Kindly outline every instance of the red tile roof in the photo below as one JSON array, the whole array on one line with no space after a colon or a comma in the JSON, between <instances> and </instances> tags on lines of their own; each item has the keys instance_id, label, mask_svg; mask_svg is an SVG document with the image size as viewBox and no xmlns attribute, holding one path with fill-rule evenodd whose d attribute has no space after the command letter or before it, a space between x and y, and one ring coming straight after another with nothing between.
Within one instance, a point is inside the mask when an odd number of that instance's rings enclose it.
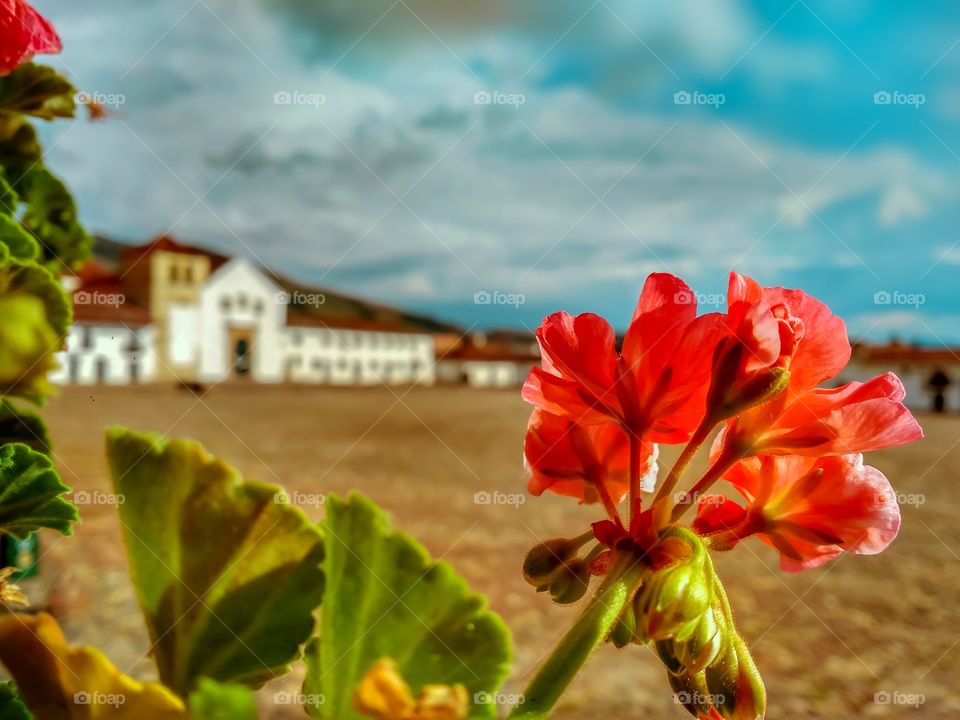
<instances>
[{"instance_id":1,"label":"red tile roof","mask_svg":"<svg viewBox=\"0 0 960 720\"><path fill-rule=\"evenodd\" d=\"M430 334L428 330L414 327L360 318L333 316L327 316L316 314L310 314L289 310L287 316L287 326L291 327L340 329L374 331L387 333Z\"/></svg>"},{"instance_id":2,"label":"red tile roof","mask_svg":"<svg viewBox=\"0 0 960 720\"><path fill-rule=\"evenodd\" d=\"M228 261L229 257L197 247L183 244L168 235L161 235L148 243L123 249L121 254L123 267L129 267L138 262L143 257L157 251L164 251L192 255L201 255L211 259L211 273Z\"/></svg>"},{"instance_id":3,"label":"red tile roof","mask_svg":"<svg viewBox=\"0 0 960 720\"><path fill-rule=\"evenodd\" d=\"M467 338L458 348L444 354L442 359L449 360L502 362L506 361L526 364L539 362L540 358L537 354L519 350L515 346L505 343L488 342L480 344Z\"/></svg>"},{"instance_id":4,"label":"red tile roof","mask_svg":"<svg viewBox=\"0 0 960 720\"><path fill-rule=\"evenodd\" d=\"M933 365L955 365L960 364L960 348L915 346L899 343L890 343L883 345L870 345L859 343L854 345L854 361L866 364L910 364Z\"/></svg>"},{"instance_id":5,"label":"red tile roof","mask_svg":"<svg viewBox=\"0 0 960 720\"><path fill-rule=\"evenodd\" d=\"M109 273L89 262L78 274L82 284L72 294L74 316L75 322L90 324L122 324L139 327L150 324L151 318L148 309L133 302L126 296L121 276Z\"/></svg>"}]
</instances>

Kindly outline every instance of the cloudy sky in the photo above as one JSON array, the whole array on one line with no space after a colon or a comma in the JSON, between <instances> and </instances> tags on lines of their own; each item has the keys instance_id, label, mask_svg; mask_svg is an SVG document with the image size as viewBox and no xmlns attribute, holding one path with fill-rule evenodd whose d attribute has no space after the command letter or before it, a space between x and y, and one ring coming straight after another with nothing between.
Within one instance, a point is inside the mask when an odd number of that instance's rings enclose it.
<instances>
[{"instance_id":1,"label":"cloudy sky","mask_svg":"<svg viewBox=\"0 0 960 720\"><path fill-rule=\"evenodd\" d=\"M111 123L60 123L48 129L49 162L74 188L89 229L130 243L162 233L254 259L300 279L391 302L471 325L532 327L554 309L599 312L623 327L647 272L667 270L684 276L712 310L730 267L753 274L764 283L808 288L848 319L854 336L960 343L960 7L949 0L910 4L815 0L675 0L669 4L623 0L485 0L481 3L446 0L104 0L36 0L64 36L65 53L54 61L82 88L118 110Z\"/></svg>"}]
</instances>

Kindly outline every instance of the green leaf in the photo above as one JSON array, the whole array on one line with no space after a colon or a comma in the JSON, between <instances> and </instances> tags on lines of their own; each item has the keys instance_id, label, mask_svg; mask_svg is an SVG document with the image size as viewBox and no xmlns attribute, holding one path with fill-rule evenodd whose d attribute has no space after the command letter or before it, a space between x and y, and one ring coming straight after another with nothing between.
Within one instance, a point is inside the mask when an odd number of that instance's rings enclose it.
<instances>
[{"instance_id":1,"label":"green leaf","mask_svg":"<svg viewBox=\"0 0 960 720\"><path fill-rule=\"evenodd\" d=\"M0 268L0 295L22 294L38 298L43 302L46 318L51 328L59 335L65 335L72 321L72 306L57 277L44 268L34 263L12 260Z\"/></svg>"},{"instance_id":2,"label":"green leaf","mask_svg":"<svg viewBox=\"0 0 960 720\"><path fill-rule=\"evenodd\" d=\"M4 264L0 264L0 396L12 395L37 400L53 392L46 375L56 367L55 353L64 348L72 311L61 285L49 271L33 263L9 260Z\"/></svg>"},{"instance_id":3,"label":"green leaf","mask_svg":"<svg viewBox=\"0 0 960 720\"><path fill-rule=\"evenodd\" d=\"M19 408L7 399L0 400L0 445L17 442L22 443L43 454L52 455L52 444L45 424L39 415Z\"/></svg>"},{"instance_id":4,"label":"green leaf","mask_svg":"<svg viewBox=\"0 0 960 720\"><path fill-rule=\"evenodd\" d=\"M10 184L7 178L4 168L0 165L0 213L13 216L16 212L19 198L16 192Z\"/></svg>"},{"instance_id":5,"label":"green leaf","mask_svg":"<svg viewBox=\"0 0 960 720\"><path fill-rule=\"evenodd\" d=\"M0 113L0 165L6 169L8 182L15 184L18 178L28 169L42 160L43 150L33 126L25 117Z\"/></svg>"},{"instance_id":6,"label":"green leaf","mask_svg":"<svg viewBox=\"0 0 960 720\"><path fill-rule=\"evenodd\" d=\"M18 442L0 446L0 532L6 532L19 539L24 539L41 527L54 529L66 535L72 534L71 525L78 520L78 513L74 505L61 496L71 489L62 483L49 458Z\"/></svg>"},{"instance_id":7,"label":"green leaf","mask_svg":"<svg viewBox=\"0 0 960 720\"><path fill-rule=\"evenodd\" d=\"M355 494L346 499L327 497L324 527L328 551L324 564L328 586L321 616L319 637L312 641L306 652L308 671L304 686L304 695L323 696L324 702L306 706L311 716L328 720L349 720L363 717L353 709L351 697L364 674L381 658L393 658L401 675L416 696L425 685L464 685L473 699L476 693L496 693L507 673L511 655L509 633L501 618L487 608L484 596L474 593L448 563L433 561L421 545L405 534L391 531L386 515L371 501ZM494 718L496 709L493 704L472 703L470 718Z\"/></svg>"},{"instance_id":8,"label":"green leaf","mask_svg":"<svg viewBox=\"0 0 960 720\"><path fill-rule=\"evenodd\" d=\"M7 681L0 684L0 720L34 720L34 716L29 712L20 697L14 682Z\"/></svg>"},{"instance_id":9,"label":"green leaf","mask_svg":"<svg viewBox=\"0 0 960 720\"><path fill-rule=\"evenodd\" d=\"M58 118L74 117L76 104L74 97L77 92L70 82L51 67L32 63L24 63L12 72L0 78L0 112L16 113L30 115L47 120Z\"/></svg>"},{"instance_id":10,"label":"green leaf","mask_svg":"<svg viewBox=\"0 0 960 720\"><path fill-rule=\"evenodd\" d=\"M255 696L249 689L241 685L221 684L206 678L201 678L197 690L190 694L188 702L191 720L257 720L257 705Z\"/></svg>"},{"instance_id":11,"label":"green leaf","mask_svg":"<svg viewBox=\"0 0 960 720\"><path fill-rule=\"evenodd\" d=\"M212 457L195 441L165 439L157 435L112 428L107 433L107 445L115 492L125 499L118 507L133 582L148 625L161 680L184 697L205 676L224 682L238 682L255 687L289 670L288 664L299 657L299 647L313 632L313 613L323 596L323 536L300 509L285 503L279 486L247 481L222 460Z\"/></svg>"},{"instance_id":12,"label":"green leaf","mask_svg":"<svg viewBox=\"0 0 960 720\"><path fill-rule=\"evenodd\" d=\"M70 192L63 182L43 166L35 166L23 174L15 184L15 188L25 206L22 218L23 225L29 230L28 237L38 244L38 254L41 248L43 261L48 263L54 272L59 273L63 266L74 268L91 255L92 239L80 224L75 202ZM16 254L11 247L11 255Z\"/></svg>"},{"instance_id":13,"label":"green leaf","mask_svg":"<svg viewBox=\"0 0 960 720\"><path fill-rule=\"evenodd\" d=\"M17 218L0 212L0 243L5 244L8 250L7 257L25 260L36 260L40 255L40 246L36 239L25 230Z\"/></svg>"}]
</instances>

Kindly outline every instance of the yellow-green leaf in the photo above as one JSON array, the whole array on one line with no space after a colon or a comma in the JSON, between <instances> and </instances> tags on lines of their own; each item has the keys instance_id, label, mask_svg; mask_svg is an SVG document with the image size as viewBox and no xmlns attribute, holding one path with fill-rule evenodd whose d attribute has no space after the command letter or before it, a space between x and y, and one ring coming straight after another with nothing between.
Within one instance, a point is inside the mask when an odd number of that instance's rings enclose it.
<instances>
[{"instance_id":1,"label":"yellow-green leaf","mask_svg":"<svg viewBox=\"0 0 960 720\"><path fill-rule=\"evenodd\" d=\"M66 334L71 318L71 308L59 282L50 272L34 263L9 260L0 264L0 395L9 395L38 400L53 392L46 375L56 366L55 353L64 347Z\"/></svg>"},{"instance_id":2,"label":"yellow-green leaf","mask_svg":"<svg viewBox=\"0 0 960 720\"><path fill-rule=\"evenodd\" d=\"M207 678L202 678L197 689L189 695L189 709L192 720L257 720L257 706L256 699L252 691L241 685L218 683Z\"/></svg>"},{"instance_id":3,"label":"yellow-green leaf","mask_svg":"<svg viewBox=\"0 0 960 720\"><path fill-rule=\"evenodd\" d=\"M107 445L115 492L125 498L118 507L132 577L154 646L153 651L162 681L183 696L195 688L201 677L256 686L287 671L314 627L313 613L323 596L323 536L300 509L285 503L280 487L245 480L223 460L210 456L199 443L115 428L108 431Z\"/></svg>"},{"instance_id":4,"label":"yellow-green leaf","mask_svg":"<svg viewBox=\"0 0 960 720\"><path fill-rule=\"evenodd\" d=\"M4 112L31 115L48 121L58 117L65 118L74 116L76 104L75 99L76 91L72 84L52 67L30 63L24 63L10 73L0 78L0 112Z\"/></svg>"}]
</instances>

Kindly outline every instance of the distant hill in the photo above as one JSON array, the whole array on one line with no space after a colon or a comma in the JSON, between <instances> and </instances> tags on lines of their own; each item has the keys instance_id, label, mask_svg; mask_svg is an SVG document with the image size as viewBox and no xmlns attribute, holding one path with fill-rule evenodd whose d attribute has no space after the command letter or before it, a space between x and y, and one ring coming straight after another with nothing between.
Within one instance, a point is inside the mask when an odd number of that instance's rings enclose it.
<instances>
[{"instance_id":1,"label":"distant hill","mask_svg":"<svg viewBox=\"0 0 960 720\"><path fill-rule=\"evenodd\" d=\"M386 329L426 331L433 333L448 333L461 335L465 332L462 327L426 315L422 315L325 287L312 286L275 273L271 268L262 267L263 271L295 300L301 296L315 296L322 293L325 301L321 304L291 303L290 311L306 320L313 320L320 324L374 326ZM123 252L134 246L101 236L95 236L93 250L95 262L114 272L118 269ZM200 246L192 245L210 256L215 267L226 261L228 257Z\"/></svg>"}]
</instances>

